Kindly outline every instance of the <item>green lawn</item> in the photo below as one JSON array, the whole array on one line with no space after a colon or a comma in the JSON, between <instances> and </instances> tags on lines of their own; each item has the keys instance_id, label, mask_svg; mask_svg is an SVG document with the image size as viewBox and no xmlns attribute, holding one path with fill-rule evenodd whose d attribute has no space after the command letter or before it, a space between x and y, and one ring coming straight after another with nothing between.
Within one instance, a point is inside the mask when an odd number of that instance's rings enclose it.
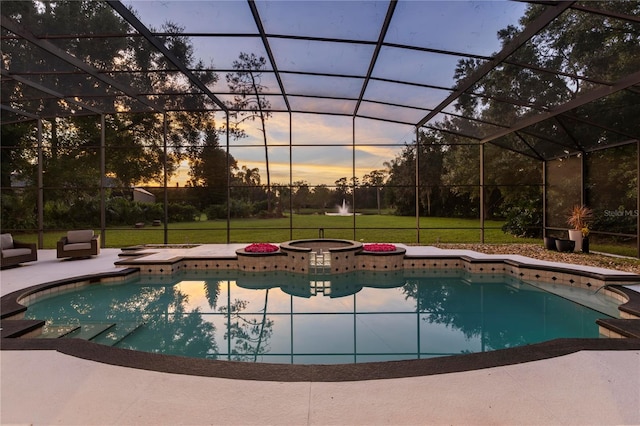
<instances>
[{"instance_id":1,"label":"green lawn","mask_svg":"<svg viewBox=\"0 0 640 426\"><path fill-rule=\"evenodd\" d=\"M367 215L355 216L355 236L354 234L354 216L329 216L316 214L314 215L298 215L276 219L235 219L231 221L230 232L230 242L235 243L268 242L278 243L294 239L318 238L320 228L324 229L324 238L354 239L365 242L387 242L417 244L416 218L387 215ZM420 221L420 244L428 245L438 243L481 243L480 221L475 219L427 218L422 217ZM195 222L169 224L167 232L167 242L171 244L200 243L227 243L226 220L200 220ZM118 248L143 244L164 244L164 228L147 225L142 229L109 227L102 236L106 247ZM532 244L542 244L541 239L517 238L501 231L502 221L485 221L484 242L490 244L527 243ZM596 244L592 242L590 250L635 257L636 253L636 246L608 244ZM64 234L64 230L45 232L43 248L55 248L57 240ZM37 242L37 233L13 235L18 241ZM289 230L290 224L294 230Z\"/></svg>"},{"instance_id":2,"label":"green lawn","mask_svg":"<svg viewBox=\"0 0 640 426\"><path fill-rule=\"evenodd\" d=\"M270 242L282 242L292 239L317 238L322 227L325 238L336 238L353 239L365 242L382 242L417 243L416 222L415 217L403 217L387 215L367 215L355 216L355 236L354 234L354 216L298 215L294 215L290 218L268 219L233 219L230 224L230 243L247 243L259 241ZM479 219L420 218L420 244L447 243L479 243L481 236ZM227 243L226 220L202 221L169 224L167 233L168 243L174 244L195 243ZM106 247L123 247L141 244L164 244L164 228L147 225L143 228L108 228L102 237ZM485 243L541 243L540 240L516 238L501 231L502 221L485 221ZM55 248L56 241L63 235L65 231L45 232L44 241L44 248ZM23 234L15 239L29 241L37 241L37 234Z\"/></svg>"}]
</instances>

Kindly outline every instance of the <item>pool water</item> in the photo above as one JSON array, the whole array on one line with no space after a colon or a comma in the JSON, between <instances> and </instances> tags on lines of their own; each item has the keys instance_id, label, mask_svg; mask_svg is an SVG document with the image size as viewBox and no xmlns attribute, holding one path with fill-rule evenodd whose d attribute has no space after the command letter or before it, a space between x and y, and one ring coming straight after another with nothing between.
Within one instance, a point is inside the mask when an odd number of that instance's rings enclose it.
<instances>
[{"instance_id":1,"label":"pool water","mask_svg":"<svg viewBox=\"0 0 640 426\"><path fill-rule=\"evenodd\" d=\"M306 364L328 364L413 359L496 350L567 337L598 337L597 319L607 315L511 277L490 277L456 272L424 278L405 277L401 274L348 274L321 276L282 273L246 274L235 272L183 273L170 278L145 276L117 284L93 284L81 289L42 299L28 306L26 317L47 320L45 338L56 332L69 337L84 338L98 343L142 351L212 359L257 362ZM587 296L602 297L589 290L583 290Z\"/></svg>"}]
</instances>

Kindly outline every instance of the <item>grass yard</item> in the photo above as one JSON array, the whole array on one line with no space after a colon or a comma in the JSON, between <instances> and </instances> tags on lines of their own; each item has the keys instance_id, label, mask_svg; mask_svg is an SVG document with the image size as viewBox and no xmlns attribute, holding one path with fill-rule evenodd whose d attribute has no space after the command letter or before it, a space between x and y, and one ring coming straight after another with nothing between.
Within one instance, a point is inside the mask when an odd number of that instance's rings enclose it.
<instances>
[{"instance_id":1,"label":"grass yard","mask_svg":"<svg viewBox=\"0 0 640 426\"><path fill-rule=\"evenodd\" d=\"M231 219L229 235L231 243L270 242L276 243L296 239L318 238L322 228L325 238L353 239L365 242L392 242L413 244L417 243L416 218L384 215L336 216L317 215L298 215L275 219ZM449 243L477 243L481 242L480 222L476 219L420 218L420 244ZM227 243L227 224L226 220L198 221L169 224L167 231L167 242L171 244L200 243ZM143 228L107 228L102 237L106 247L124 247L142 244L164 244L165 228L147 225ZM485 243L542 243L536 239L517 238L502 232L501 227L503 223L499 221L485 221ZM56 242L66 231L47 231L44 236L44 248L55 248ZM15 239L37 242L37 234L23 234Z\"/></svg>"},{"instance_id":2,"label":"grass yard","mask_svg":"<svg viewBox=\"0 0 640 426\"><path fill-rule=\"evenodd\" d=\"M277 243L295 239L319 238L319 230L323 229L325 238L351 239L364 242L386 242L429 245L438 244L476 244L481 242L480 222L476 219L432 218L420 217L420 239L417 241L416 222L415 217L403 217L388 215L332 216L316 214L294 216L275 219L235 219L230 222L229 238L231 243L272 242ZM170 244L227 243L227 220L200 220L191 222L169 224L167 231L167 242ZM102 237L106 247L117 248L145 244L163 244L165 232L164 227L155 227L148 224L143 228L107 228ZM502 221L485 221L484 242L488 244L529 244L542 245L542 239L518 238L501 231ZM625 256L636 257L636 245L622 244L598 244L592 241L590 250ZM67 230L45 231L43 249L55 249L57 241ZM31 233L21 234L15 233L14 237L19 241L38 242L37 234Z\"/></svg>"}]
</instances>

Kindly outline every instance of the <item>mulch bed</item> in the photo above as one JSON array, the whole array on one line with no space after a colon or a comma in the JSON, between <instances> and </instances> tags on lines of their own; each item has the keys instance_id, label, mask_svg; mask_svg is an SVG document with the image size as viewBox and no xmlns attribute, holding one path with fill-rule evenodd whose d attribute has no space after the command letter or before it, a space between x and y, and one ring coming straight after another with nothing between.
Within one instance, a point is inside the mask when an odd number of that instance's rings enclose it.
<instances>
[{"instance_id":1,"label":"mulch bed","mask_svg":"<svg viewBox=\"0 0 640 426\"><path fill-rule=\"evenodd\" d=\"M487 254L509 254L520 255L542 260L575 264L612 269L625 272L640 274L640 260L634 258L620 257L597 253L567 253L548 250L541 245L529 244L435 244L435 246L444 249L463 249L472 250Z\"/></svg>"}]
</instances>

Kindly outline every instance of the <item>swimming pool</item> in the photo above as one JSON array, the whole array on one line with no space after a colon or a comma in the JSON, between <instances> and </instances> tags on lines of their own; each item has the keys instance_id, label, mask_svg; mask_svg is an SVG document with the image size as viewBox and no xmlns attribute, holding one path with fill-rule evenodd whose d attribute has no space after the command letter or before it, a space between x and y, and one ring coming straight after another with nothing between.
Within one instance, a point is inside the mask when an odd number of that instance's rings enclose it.
<instances>
[{"instance_id":1,"label":"swimming pool","mask_svg":"<svg viewBox=\"0 0 640 426\"><path fill-rule=\"evenodd\" d=\"M424 277L406 276L402 273L370 273L365 271L334 275L306 275L283 272L245 273L239 271L213 272L185 272L168 276L142 276L120 283L98 284L40 299L28 306L26 317L48 321L44 337L58 333L118 347L150 352L210 359L293 364L329 364L416 359L489 351L526 345L564 337L599 337L596 319L610 316L544 290L538 286L504 275L471 274L461 271ZM617 303L590 290L574 289L584 292L585 299L598 299L599 311L616 311Z\"/></svg>"}]
</instances>

